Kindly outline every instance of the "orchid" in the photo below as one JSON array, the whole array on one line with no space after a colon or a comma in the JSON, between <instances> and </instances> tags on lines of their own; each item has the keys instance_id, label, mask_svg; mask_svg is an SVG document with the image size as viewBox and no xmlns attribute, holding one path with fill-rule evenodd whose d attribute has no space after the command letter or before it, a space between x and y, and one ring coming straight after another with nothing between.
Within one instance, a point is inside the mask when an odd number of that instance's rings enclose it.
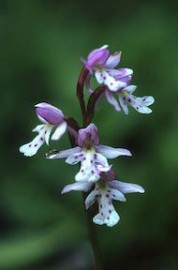
<instances>
[{"instance_id":1,"label":"orchid","mask_svg":"<svg viewBox=\"0 0 178 270\"><path fill-rule=\"evenodd\" d=\"M80 129L78 133L77 146L66 150L60 151L59 153L50 155L47 157L50 159L57 159L66 158L66 163L73 165L78 164L76 163L81 162L80 170L75 177L75 181L88 181L94 182L100 179L100 173L109 171L111 167L108 163L107 158L110 159L116 158L116 157L125 155L126 156L132 156L129 150L121 148L115 148L99 144L98 132L96 126L92 123L84 129Z\"/></svg>"},{"instance_id":2,"label":"orchid","mask_svg":"<svg viewBox=\"0 0 178 270\"><path fill-rule=\"evenodd\" d=\"M121 57L121 52L119 51L112 54L108 49L108 45L104 45L90 52L86 60L82 59L83 67L81 71L77 82L76 95L78 99L81 111L82 125L71 116L64 115L62 111L56 107L45 102L40 103L35 106L37 118L43 123L37 126L32 130L38 134L32 141L21 146L18 150L28 157L34 156L44 143L49 144L49 139L58 141L66 131L70 140L70 147L65 150L59 150L53 149L46 155L47 159L65 159L66 164L73 165L79 164L79 169L74 178L76 181L70 184L66 184L61 193L63 194L74 190L84 192L84 202L88 217L92 219L94 224L102 225L104 224L109 227L116 225L120 219L114 205L114 201L126 202L126 193L144 193L143 187L136 184L123 182L117 179L113 166L107 161L122 156L131 156L131 152L127 149L108 146L100 143L98 131L97 127L93 121L95 114L95 108L103 97L118 111L123 110L125 114L128 114L130 106L140 113L144 114L148 114L153 111L148 107L154 103L154 98L151 96L135 97L133 94L137 87L131 83L133 74L133 70L129 68L117 67L120 63ZM98 203L97 213L93 216L88 210L94 203ZM90 84L93 76L100 85L94 89ZM89 93L88 101L84 91L84 87ZM93 246L96 245L92 236ZM119 124L116 128L119 129Z\"/></svg>"},{"instance_id":3,"label":"orchid","mask_svg":"<svg viewBox=\"0 0 178 270\"><path fill-rule=\"evenodd\" d=\"M87 210L96 202L98 203L98 207L99 213L93 217L93 222L96 224L101 225L105 224L109 227L116 225L120 219L120 218L113 205L112 201L114 200L124 202L126 201L125 194L130 193L136 193L134 192L144 193L144 189L140 185L129 183L124 182L112 179L115 175L112 169L106 173L101 173L101 179L95 183L95 187L88 195L85 200L85 206ZM86 181L84 182L78 182L65 186L62 191L62 194L75 190L87 192L90 190L93 185L92 183Z\"/></svg>"},{"instance_id":4,"label":"orchid","mask_svg":"<svg viewBox=\"0 0 178 270\"><path fill-rule=\"evenodd\" d=\"M83 60L84 65L90 72L86 80L86 87L91 95L94 91L91 86L91 76L94 75L98 83L102 85L106 86L104 93L104 95L111 106L112 105L116 111L121 111L121 106L126 115L128 112L128 104L134 108L134 109L140 113L148 114L152 112L152 111L148 106L154 103L154 99L152 96L138 97L133 96L132 93L135 91L136 87L135 85L130 85L132 78L133 70L128 68L122 68L116 69L116 67L120 62L121 56L121 52L116 52L111 55L108 49L108 45L105 45L100 48L93 50L88 56L87 60ZM114 96L114 95L118 96L119 102Z\"/></svg>"},{"instance_id":5,"label":"orchid","mask_svg":"<svg viewBox=\"0 0 178 270\"><path fill-rule=\"evenodd\" d=\"M108 45L105 45L100 48L93 50L88 56L87 60L83 60L83 62L85 66L90 72L86 82L88 91L92 94L93 90L90 85L91 74L92 75L94 75L96 79L99 84L103 84L110 90L115 92L127 86L130 82L132 78L133 70L129 68L122 68L116 69L116 67L120 62L121 56L121 52L115 52L114 54L110 54L109 50L108 49Z\"/></svg>"},{"instance_id":6,"label":"orchid","mask_svg":"<svg viewBox=\"0 0 178 270\"><path fill-rule=\"evenodd\" d=\"M38 132L38 135L30 142L21 146L18 150L25 155L25 156L30 157L36 154L40 147L46 142L47 146L49 143L49 139L53 128L57 128L56 129L51 138L53 140L58 140L65 133L67 126L67 125L63 118L64 115L63 115L62 111L50 104L44 102L36 105L35 104L36 109L36 113L39 120L44 124L38 125L33 129L33 132Z\"/></svg>"},{"instance_id":7,"label":"orchid","mask_svg":"<svg viewBox=\"0 0 178 270\"><path fill-rule=\"evenodd\" d=\"M121 106L125 114L128 114L128 105L129 105L134 108L134 109L140 113L147 114L151 113L152 111L148 106L152 105L154 102L154 98L151 96L137 97L131 94L136 90L136 86L134 85L130 85L122 89L115 93L110 91L107 89L106 88L105 94L108 101L115 109L116 111L120 111L121 110L120 106ZM115 99L114 94L118 97L118 101Z\"/></svg>"}]
</instances>

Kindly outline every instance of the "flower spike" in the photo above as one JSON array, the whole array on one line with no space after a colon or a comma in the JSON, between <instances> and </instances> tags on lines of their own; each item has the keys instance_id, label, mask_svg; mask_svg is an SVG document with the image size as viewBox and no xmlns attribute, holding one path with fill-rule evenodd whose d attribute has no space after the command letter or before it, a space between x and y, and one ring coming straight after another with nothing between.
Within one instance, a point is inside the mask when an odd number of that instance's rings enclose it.
<instances>
[{"instance_id":1,"label":"flower spike","mask_svg":"<svg viewBox=\"0 0 178 270\"><path fill-rule=\"evenodd\" d=\"M91 51L86 60L81 59L83 66L78 78L76 90L76 96L80 105L82 124L80 127L78 123L72 116L65 116L62 111L56 107L46 102L38 103L35 107L37 116L41 123L34 128L32 132L37 132L36 136L32 141L21 146L18 150L28 157L35 155L42 145L46 143L48 146L50 140L59 140L63 134L67 131L69 137L71 148L60 151L53 149L46 155L46 159L65 159L65 162L70 165L80 164L79 170L75 176L75 182L66 184L62 190L62 194L72 191L82 191L86 193L84 197L84 204L87 211L93 204L97 204L97 212L92 218L95 224L112 227L119 222L120 217L115 208L113 201L126 202L126 194L131 193L144 193L143 187L136 184L123 182L117 179L113 166L107 160L114 159L120 156L132 156L131 152L124 148L118 148L100 144L97 126L92 122L94 118L96 108L103 98L119 112L123 110L125 114L129 113L129 106L133 107L137 112L144 114L148 114L153 111L148 107L154 103L154 99L152 96L136 97L133 94L137 87L131 83L133 75L133 69L120 67L121 53L122 52L118 51L112 54L107 44ZM98 84L95 89L92 87L91 80L94 77ZM88 100L86 103L87 97L84 95L85 87L89 94ZM95 244L92 236L93 247ZM91 217L91 211L87 214Z\"/></svg>"}]
</instances>

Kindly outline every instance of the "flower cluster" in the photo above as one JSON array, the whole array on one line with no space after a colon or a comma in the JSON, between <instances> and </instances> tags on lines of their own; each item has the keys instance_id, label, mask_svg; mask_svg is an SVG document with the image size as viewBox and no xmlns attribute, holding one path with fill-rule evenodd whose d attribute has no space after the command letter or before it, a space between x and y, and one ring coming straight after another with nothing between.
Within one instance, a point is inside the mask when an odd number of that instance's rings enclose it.
<instances>
[{"instance_id":1,"label":"flower cluster","mask_svg":"<svg viewBox=\"0 0 178 270\"><path fill-rule=\"evenodd\" d=\"M83 118L83 125L81 128L74 118L64 115L62 111L54 106L44 102L40 103L35 106L37 116L42 123L41 125L37 125L33 130L39 134L30 142L21 146L19 150L26 156L30 157L36 154L39 149L44 143L49 144L49 140L59 140L66 131L71 137L71 148L61 151L55 152L50 152L47 156L48 159L65 159L66 163L71 165L80 164L79 172L75 176L75 182L67 185L62 189L62 194L74 190L86 192L85 201L86 209L90 208L96 201L98 204L98 212L93 218L93 222L100 225L105 224L110 227L114 226L118 222L120 218L113 205L113 200L124 202L126 199L124 194L138 192L143 194L144 190L140 185L122 182L118 180L112 166L108 160L116 158L120 156L131 156L131 152L123 148L116 148L100 144L99 141L98 130L95 124L92 122L94 115L96 104L100 103L101 97L105 97L108 102L118 111L122 109L128 115L128 105L132 106L137 112L148 114L152 110L147 107L154 102L153 96L135 97L133 94L137 86L131 84L133 74L133 70L128 68L116 68L120 61L121 56L121 52L117 52L113 54L110 53L107 45L94 50L88 55L87 60L82 60L83 66L77 85L77 95L80 105ZM90 95L87 106L83 98L84 84ZM100 87L92 90L91 83L92 77L94 76ZM119 98L117 101L114 95Z\"/></svg>"}]
</instances>

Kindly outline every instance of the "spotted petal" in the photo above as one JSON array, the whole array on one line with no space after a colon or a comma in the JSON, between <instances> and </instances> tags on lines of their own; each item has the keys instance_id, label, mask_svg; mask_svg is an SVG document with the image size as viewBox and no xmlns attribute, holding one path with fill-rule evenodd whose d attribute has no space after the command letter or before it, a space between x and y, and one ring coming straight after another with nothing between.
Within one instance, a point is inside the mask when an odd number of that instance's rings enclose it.
<instances>
[{"instance_id":1,"label":"spotted petal","mask_svg":"<svg viewBox=\"0 0 178 270\"><path fill-rule=\"evenodd\" d=\"M39 125L34 129L32 130L39 133L32 141L26 144L22 145L19 149L19 151L25 155L26 157L30 157L36 154L39 149L44 143L46 141L47 145L49 141L49 137L53 127L52 125L47 124L45 125Z\"/></svg>"},{"instance_id":2,"label":"spotted petal","mask_svg":"<svg viewBox=\"0 0 178 270\"><path fill-rule=\"evenodd\" d=\"M93 218L93 222L96 224L101 225L105 224L109 227L113 227L115 225L119 222L120 218L118 214L113 207L111 214L110 212L110 214L105 216L106 215L101 215L103 214L99 213Z\"/></svg>"}]
</instances>

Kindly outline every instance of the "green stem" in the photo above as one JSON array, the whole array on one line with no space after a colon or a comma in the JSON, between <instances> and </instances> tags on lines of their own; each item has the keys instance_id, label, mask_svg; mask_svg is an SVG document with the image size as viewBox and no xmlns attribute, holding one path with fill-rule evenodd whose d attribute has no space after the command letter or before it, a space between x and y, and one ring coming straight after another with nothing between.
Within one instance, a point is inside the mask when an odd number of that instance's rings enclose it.
<instances>
[{"instance_id":1,"label":"green stem","mask_svg":"<svg viewBox=\"0 0 178 270\"><path fill-rule=\"evenodd\" d=\"M95 225L92 220L93 216L95 211L90 209L86 211L87 222L88 232L88 236L90 240L91 245L93 253L94 261L94 269L97 270L103 270L101 260L101 253L99 247L98 239L96 235ZM85 192L84 194L83 192L83 200L85 203L86 196ZM84 206L85 208L85 205Z\"/></svg>"}]
</instances>

